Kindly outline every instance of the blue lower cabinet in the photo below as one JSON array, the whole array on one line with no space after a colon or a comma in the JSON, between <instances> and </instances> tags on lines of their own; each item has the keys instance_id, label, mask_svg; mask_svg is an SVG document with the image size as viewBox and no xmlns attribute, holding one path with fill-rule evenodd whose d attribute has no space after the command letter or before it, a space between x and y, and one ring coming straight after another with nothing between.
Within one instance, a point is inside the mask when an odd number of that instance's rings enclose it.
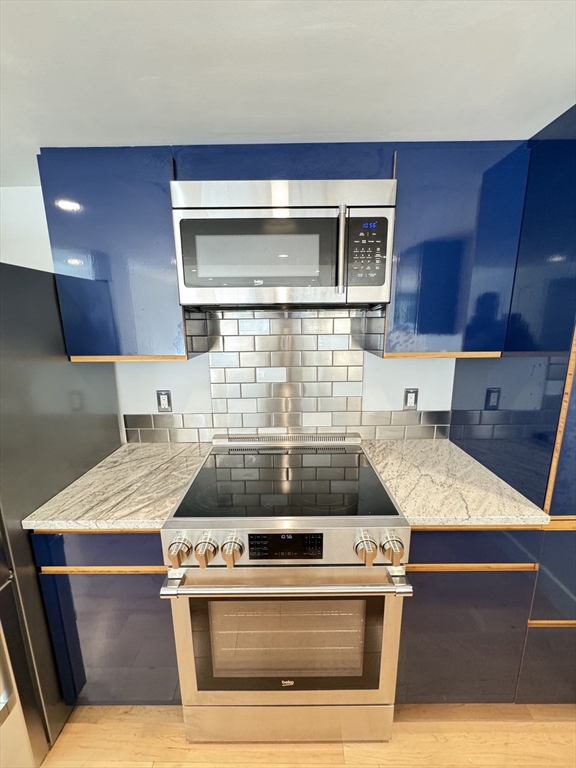
<instances>
[{"instance_id":1,"label":"blue lower cabinet","mask_svg":"<svg viewBox=\"0 0 576 768\"><path fill-rule=\"evenodd\" d=\"M178 674L169 601L159 599L159 592L164 578L163 574L93 575L44 575L40 577L60 678L69 703L88 704L179 704Z\"/></svg>"},{"instance_id":2,"label":"blue lower cabinet","mask_svg":"<svg viewBox=\"0 0 576 768\"><path fill-rule=\"evenodd\" d=\"M531 616L531 620L576 620L576 531L547 531L544 535L544 541Z\"/></svg>"},{"instance_id":3,"label":"blue lower cabinet","mask_svg":"<svg viewBox=\"0 0 576 768\"><path fill-rule=\"evenodd\" d=\"M397 685L397 703L458 703L475 702L510 703L514 701L536 573L532 571L466 572L442 572L410 573L409 578L414 587L414 597L405 601Z\"/></svg>"},{"instance_id":4,"label":"blue lower cabinet","mask_svg":"<svg viewBox=\"0 0 576 768\"><path fill-rule=\"evenodd\" d=\"M467 563L538 563L544 532L537 530L486 530L484 531L414 531L411 536L410 545L410 563L419 564L440 563L444 564Z\"/></svg>"},{"instance_id":5,"label":"blue lower cabinet","mask_svg":"<svg viewBox=\"0 0 576 768\"><path fill-rule=\"evenodd\" d=\"M576 627L529 627L515 703L523 704L530 703L576 703Z\"/></svg>"},{"instance_id":6,"label":"blue lower cabinet","mask_svg":"<svg viewBox=\"0 0 576 768\"><path fill-rule=\"evenodd\" d=\"M31 534L31 540L37 566L122 566L163 565L163 559L160 533L108 533Z\"/></svg>"}]
</instances>

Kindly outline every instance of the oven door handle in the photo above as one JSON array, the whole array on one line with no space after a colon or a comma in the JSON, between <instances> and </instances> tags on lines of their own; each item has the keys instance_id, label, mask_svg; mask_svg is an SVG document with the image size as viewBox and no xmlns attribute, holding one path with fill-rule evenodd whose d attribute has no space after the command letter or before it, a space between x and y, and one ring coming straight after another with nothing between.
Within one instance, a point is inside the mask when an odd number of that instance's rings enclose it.
<instances>
[{"instance_id":1,"label":"oven door handle","mask_svg":"<svg viewBox=\"0 0 576 768\"><path fill-rule=\"evenodd\" d=\"M405 577L392 577L392 582L380 584L334 584L265 586L267 585L238 585L196 584L182 585L178 580L167 578L160 591L160 597L166 599L182 597L187 598L231 598L236 599L262 597L271 598L312 597L353 597L386 596L411 597L414 590Z\"/></svg>"}]
</instances>

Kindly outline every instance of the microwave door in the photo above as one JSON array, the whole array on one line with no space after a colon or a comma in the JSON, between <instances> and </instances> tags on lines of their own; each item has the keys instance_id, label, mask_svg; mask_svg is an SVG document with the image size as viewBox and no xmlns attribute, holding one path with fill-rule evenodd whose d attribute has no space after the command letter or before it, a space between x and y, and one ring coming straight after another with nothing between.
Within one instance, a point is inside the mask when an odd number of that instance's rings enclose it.
<instances>
[{"instance_id":1,"label":"microwave door","mask_svg":"<svg viewBox=\"0 0 576 768\"><path fill-rule=\"evenodd\" d=\"M180 297L182 305L231 306L261 304L340 304L346 301L345 276L346 220L344 207L321 208L199 209L173 210L176 244Z\"/></svg>"}]
</instances>

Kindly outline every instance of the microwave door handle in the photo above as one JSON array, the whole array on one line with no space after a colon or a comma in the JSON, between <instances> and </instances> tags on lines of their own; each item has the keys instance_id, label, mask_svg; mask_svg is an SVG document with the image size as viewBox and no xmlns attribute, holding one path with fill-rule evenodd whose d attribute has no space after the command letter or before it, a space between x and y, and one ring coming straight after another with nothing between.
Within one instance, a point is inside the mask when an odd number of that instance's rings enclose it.
<instances>
[{"instance_id":1,"label":"microwave door handle","mask_svg":"<svg viewBox=\"0 0 576 768\"><path fill-rule=\"evenodd\" d=\"M337 258L337 277L336 292L342 295L345 291L345 266L346 242L347 206L342 204L339 208L338 241Z\"/></svg>"}]
</instances>

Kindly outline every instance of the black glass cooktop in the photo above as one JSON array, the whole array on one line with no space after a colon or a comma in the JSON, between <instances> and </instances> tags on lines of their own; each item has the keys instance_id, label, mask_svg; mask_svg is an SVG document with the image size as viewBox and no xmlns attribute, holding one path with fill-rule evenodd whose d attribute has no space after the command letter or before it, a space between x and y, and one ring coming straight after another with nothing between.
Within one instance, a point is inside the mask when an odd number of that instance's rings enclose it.
<instances>
[{"instance_id":1,"label":"black glass cooktop","mask_svg":"<svg viewBox=\"0 0 576 768\"><path fill-rule=\"evenodd\" d=\"M399 515L396 508L359 446L248 448L215 447L190 487L173 516L178 518L345 516Z\"/></svg>"}]
</instances>

